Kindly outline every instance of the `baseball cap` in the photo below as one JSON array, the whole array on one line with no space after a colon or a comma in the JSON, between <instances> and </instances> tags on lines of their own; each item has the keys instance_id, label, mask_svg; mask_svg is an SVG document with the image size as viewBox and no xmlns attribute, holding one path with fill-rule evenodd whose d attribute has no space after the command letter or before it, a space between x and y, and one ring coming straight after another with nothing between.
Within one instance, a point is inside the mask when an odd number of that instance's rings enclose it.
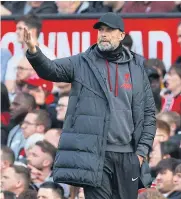
<instances>
[{"instance_id":1,"label":"baseball cap","mask_svg":"<svg viewBox=\"0 0 181 199\"><path fill-rule=\"evenodd\" d=\"M109 12L100 17L99 21L98 22L94 24L93 28L95 29L99 29L101 25L105 25L114 29L119 29L120 31L124 31L124 23L122 17L121 18L120 14L115 13L111 12Z\"/></svg>"},{"instance_id":2,"label":"baseball cap","mask_svg":"<svg viewBox=\"0 0 181 199\"><path fill-rule=\"evenodd\" d=\"M29 85L31 85L35 87L40 87L38 86L42 87L42 89L46 91L51 92L53 88L53 82L48 81L41 78L36 74L34 75L33 75L30 77L24 80L24 82L28 84Z\"/></svg>"}]
</instances>

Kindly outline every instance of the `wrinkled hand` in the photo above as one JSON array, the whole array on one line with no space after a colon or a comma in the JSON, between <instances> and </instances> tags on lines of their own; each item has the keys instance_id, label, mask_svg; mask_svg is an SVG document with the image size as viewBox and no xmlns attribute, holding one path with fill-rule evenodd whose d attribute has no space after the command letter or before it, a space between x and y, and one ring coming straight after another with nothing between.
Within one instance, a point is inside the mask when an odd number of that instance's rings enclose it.
<instances>
[{"instance_id":1,"label":"wrinkled hand","mask_svg":"<svg viewBox=\"0 0 181 199\"><path fill-rule=\"evenodd\" d=\"M33 38L32 37L31 32L29 32L25 27L24 29L24 41L26 44L30 52L30 53L34 54L32 53L36 53L37 49L36 51L36 44Z\"/></svg>"},{"instance_id":2,"label":"wrinkled hand","mask_svg":"<svg viewBox=\"0 0 181 199\"><path fill-rule=\"evenodd\" d=\"M140 163L140 167L141 167L144 159L142 156L138 155L137 156L138 158Z\"/></svg>"}]
</instances>

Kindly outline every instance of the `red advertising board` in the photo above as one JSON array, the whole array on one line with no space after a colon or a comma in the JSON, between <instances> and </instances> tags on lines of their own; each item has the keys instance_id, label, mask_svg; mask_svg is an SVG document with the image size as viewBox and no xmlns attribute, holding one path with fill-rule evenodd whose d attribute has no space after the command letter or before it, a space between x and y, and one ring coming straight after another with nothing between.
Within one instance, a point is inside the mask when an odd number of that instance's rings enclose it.
<instances>
[{"instance_id":1,"label":"red advertising board","mask_svg":"<svg viewBox=\"0 0 181 199\"><path fill-rule=\"evenodd\" d=\"M125 31L131 35L134 42L133 51L143 55L147 58L157 57L163 60L166 65L167 70L179 54L181 56L181 49L177 42L177 26L181 18L124 18L125 24ZM60 58L66 56L72 55L84 51L92 44L96 42L97 31L92 28L93 24L98 20L94 19L43 19L43 25L42 32L40 36L39 40L53 50L56 55ZM15 29L16 31L16 23L12 20L2 20L1 46L10 48L12 52L16 54L21 46L17 43Z\"/></svg>"}]
</instances>

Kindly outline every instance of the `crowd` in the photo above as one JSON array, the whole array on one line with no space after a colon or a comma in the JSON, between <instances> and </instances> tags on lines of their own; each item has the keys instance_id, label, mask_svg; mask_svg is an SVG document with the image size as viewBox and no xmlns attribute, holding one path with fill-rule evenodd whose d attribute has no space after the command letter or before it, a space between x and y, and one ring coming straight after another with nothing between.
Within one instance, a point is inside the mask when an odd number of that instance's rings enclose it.
<instances>
[{"instance_id":1,"label":"crowd","mask_svg":"<svg viewBox=\"0 0 181 199\"><path fill-rule=\"evenodd\" d=\"M2 1L1 6L1 16L6 16L18 14L20 15L25 14L62 14L69 14L92 13L110 12L133 13L151 13L172 12L181 12L181 2L179 1L128 1L130 2L124 1L54 1L48 1L50 2L44 1L22 1L24 2L16 1Z\"/></svg>"},{"instance_id":2,"label":"crowd","mask_svg":"<svg viewBox=\"0 0 181 199\"><path fill-rule=\"evenodd\" d=\"M6 49L1 49L1 148L0 152L1 160L0 170L1 174L1 198L16 198L21 199L25 198L52 199L85 199L83 188L74 187L66 184L58 183L53 182L52 173L52 169L55 156L67 111L71 84L67 83L51 82L45 80L38 76L26 58L25 53L27 50L23 40L23 29L26 28L32 32L32 36L43 53L51 59L57 58L48 47L38 42L38 38L42 26L40 18L34 14L67 13L91 13L112 11L126 13L142 12L146 13L151 12L166 12L181 11L181 2L126 2L122 1L88 2L71 1L63 2L59 1L55 2L36 2L32 1L18 2L14 2L1 2L1 9L5 15L18 14L25 15L16 21L16 25L17 41L24 46L21 53L14 58L11 58L11 53ZM145 70L149 79L156 105L156 124L157 128L152 150L148 158L153 180L151 187L147 190L143 189L139 190L139 199L181 199L181 57L178 57L167 72L163 62L156 58L149 59L145 61ZM133 43L132 38L127 34L122 44L131 50ZM181 48L181 22L175 31L178 37L178 42Z\"/></svg>"}]
</instances>

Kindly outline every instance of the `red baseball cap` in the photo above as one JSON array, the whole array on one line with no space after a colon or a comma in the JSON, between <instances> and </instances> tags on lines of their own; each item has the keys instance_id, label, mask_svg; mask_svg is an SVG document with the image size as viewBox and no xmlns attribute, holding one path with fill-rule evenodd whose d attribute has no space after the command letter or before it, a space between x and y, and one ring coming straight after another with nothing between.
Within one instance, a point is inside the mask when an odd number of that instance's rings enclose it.
<instances>
[{"instance_id":1,"label":"red baseball cap","mask_svg":"<svg viewBox=\"0 0 181 199\"><path fill-rule=\"evenodd\" d=\"M36 74L34 75L33 75L30 77L24 80L24 82L30 85L37 87L40 87L38 86L42 87L42 89L46 91L51 92L53 88L53 82L48 81L41 78Z\"/></svg>"}]
</instances>

